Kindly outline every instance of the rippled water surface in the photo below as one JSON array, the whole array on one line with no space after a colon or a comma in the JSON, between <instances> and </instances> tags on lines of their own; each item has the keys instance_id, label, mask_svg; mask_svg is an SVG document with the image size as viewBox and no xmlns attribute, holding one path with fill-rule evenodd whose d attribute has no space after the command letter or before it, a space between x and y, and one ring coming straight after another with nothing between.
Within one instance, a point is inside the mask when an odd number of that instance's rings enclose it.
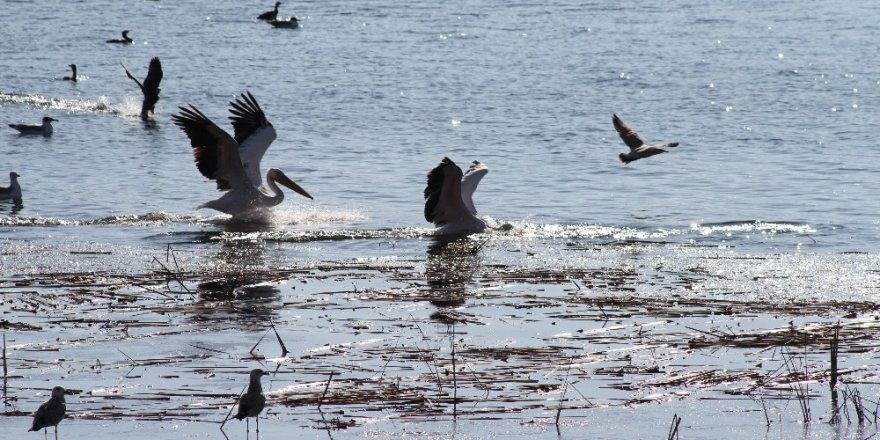
<instances>
[{"instance_id":1,"label":"rippled water surface","mask_svg":"<svg viewBox=\"0 0 880 440\"><path fill-rule=\"evenodd\" d=\"M268 301L296 360L321 345L357 341L360 333L306 326L329 339L308 341L299 326L302 295L331 295L334 304L365 300L370 311L349 318L374 323L392 316L411 331L424 322L443 336L424 335L422 350L456 341L432 312L474 313L466 327L474 347L555 344L558 322L582 319L549 311L528 319L515 312L533 296L554 298L575 293L656 301L728 301L748 303L874 303L880 284L880 223L877 198L879 153L873 132L880 123L880 72L875 61L880 5L870 1L820 2L699 2L315 1L283 3L280 14L300 17L300 29L277 29L252 18L271 2L65 1L33 2L1 0L0 5L0 122L37 123L44 114L58 119L52 137L19 136L11 129L0 131L0 177L15 169L21 176L24 207L0 203L0 272L10 299L0 307L7 322L33 322L47 332L10 331L7 335L21 350L73 330L51 317L84 312L56 304L42 315L23 296L33 282L63 273L127 275L119 282L131 290L140 282L125 277L143 274L187 273L177 284L193 288L211 274L284 272L231 283L229 287L266 283L273 294L248 306ZM219 195L194 165L188 139L169 119L180 105L193 104L228 131L228 103L245 90L254 94L279 134L262 165L281 168L315 197L314 202L290 193L267 225L233 223L219 213L195 208ZM422 214L425 175L446 155L464 167L477 158L491 168L474 197L479 212L514 228L470 237L466 251L439 249ZM395 425L394 417L380 411L330 433L344 437L399 434L409 428L441 437L478 438L534 435L535 419L504 416L501 429L470 414L464 427L445 417ZM74 376L57 371L60 356L84 361L89 349L60 354L38 350L14 354L23 411L40 403L31 390ZM673 152L623 165L616 158L625 148L610 122L617 112L649 142L681 142ZM693 419L715 411L670 393L667 406L631 410L652 415L633 424L661 439L674 412ZM161 58L165 75L153 122L139 120L140 92L119 64L143 79L151 56ZM235 363L200 359L204 365L247 370L257 363L237 360L266 328L240 333L226 315L218 328ZM567 431L621 439L607 429L608 409L599 416L579 412ZM339 358L331 365L306 361L309 378L291 376L285 383L311 379L319 395L328 371L357 369ZM439 305L402 297L451 284L463 298ZM295 410L292 417L305 436L324 437L311 412ZM80 430L100 403L69 404ZM347 289L397 292L380 298L334 297ZM833 307L810 315L823 320L851 315L851 309ZM629 398L585 391L575 399L624 402ZM0 433L25 427L26 416L0 419ZM195 388L180 362L145 378L179 374ZM222 419L225 408L180 417L184 420ZM104 43L128 28L136 43L125 46ZM162 297L137 297L159 320ZM762 406L751 401L750 412L748 424L763 427ZM712 427L692 423L689 438L712 438ZM529 331L483 329L523 319ZM129 342L118 349L147 357L152 349ZM80 82L63 81L69 63L78 64ZM196 342L174 336L169 343L185 353ZM174 296L177 289L150 283L148 291ZM307 294L290 286L300 281L322 286ZM236 394L238 376L222 383L222 393ZM705 329L707 316L675 325ZM364 354L369 372L381 370L382 361ZM719 423L734 434L742 422L734 418ZM556 437L554 424L541 422L538 432ZM79 382L82 390L96 389L101 377ZM675 350L657 356L680 367ZM638 313L621 319L631 326L643 326ZM512 412L534 409L532 395ZM590 345L547 356L573 356ZM786 325L769 318L758 326L774 328ZM107 351L100 362L110 362L120 351ZM56 367L32 367L33 357ZM275 414L275 430L289 414ZM537 417L555 417L548 405Z\"/></svg>"}]
</instances>

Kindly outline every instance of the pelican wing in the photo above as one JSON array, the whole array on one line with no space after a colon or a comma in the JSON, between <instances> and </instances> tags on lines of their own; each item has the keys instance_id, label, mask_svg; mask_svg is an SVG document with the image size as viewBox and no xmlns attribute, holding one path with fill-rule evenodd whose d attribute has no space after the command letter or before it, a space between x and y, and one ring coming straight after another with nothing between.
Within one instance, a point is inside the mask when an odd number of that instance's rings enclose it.
<instances>
[{"instance_id":1,"label":"pelican wing","mask_svg":"<svg viewBox=\"0 0 880 440\"><path fill-rule=\"evenodd\" d=\"M489 171L487 166L478 161L474 161L464 176L461 181L461 192L463 202L472 215L476 215L477 211L474 206L472 197L480 181Z\"/></svg>"},{"instance_id":2,"label":"pelican wing","mask_svg":"<svg viewBox=\"0 0 880 440\"><path fill-rule=\"evenodd\" d=\"M613 123L616 130L623 141L632 151L642 146L644 143L640 136L621 119L615 114L613 116Z\"/></svg>"},{"instance_id":3,"label":"pelican wing","mask_svg":"<svg viewBox=\"0 0 880 440\"><path fill-rule=\"evenodd\" d=\"M234 137L240 146L240 154L243 166L248 177L255 186L259 186L262 182L262 177L260 169L260 161L273 141L278 137L274 128L267 118L252 94L246 92L236 100L230 103L230 117L234 130Z\"/></svg>"},{"instance_id":4,"label":"pelican wing","mask_svg":"<svg viewBox=\"0 0 880 440\"><path fill-rule=\"evenodd\" d=\"M457 218L469 209L462 202L461 182L463 174L460 168L448 158L444 158L441 163L428 174L428 181L424 193L426 199L424 213L426 220L436 225L441 226Z\"/></svg>"},{"instance_id":5,"label":"pelican wing","mask_svg":"<svg viewBox=\"0 0 880 440\"><path fill-rule=\"evenodd\" d=\"M191 104L190 108L180 107L180 114L171 115L173 122L180 127L190 139L195 161L199 170L205 177L217 181L217 189L224 191L249 185L249 180L245 174L238 151L238 145L230 135L221 129Z\"/></svg>"}]
</instances>

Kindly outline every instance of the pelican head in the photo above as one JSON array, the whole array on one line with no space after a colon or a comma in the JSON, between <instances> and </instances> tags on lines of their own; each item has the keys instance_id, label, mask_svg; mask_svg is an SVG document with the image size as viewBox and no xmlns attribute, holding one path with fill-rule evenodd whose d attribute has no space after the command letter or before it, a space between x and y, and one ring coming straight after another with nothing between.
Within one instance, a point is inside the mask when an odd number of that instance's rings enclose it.
<instances>
[{"instance_id":1,"label":"pelican head","mask_svg":"<svg viewBox=\"0 0 880 440\"><path fill-rule=\"evenodd\" d=\"M270 168L267 173L267 179L281 184L288 188L305 197L313 200L313 198L310 194L297 184L286 176L282 171L274 168Z\"/></svg>"}]
</instances>

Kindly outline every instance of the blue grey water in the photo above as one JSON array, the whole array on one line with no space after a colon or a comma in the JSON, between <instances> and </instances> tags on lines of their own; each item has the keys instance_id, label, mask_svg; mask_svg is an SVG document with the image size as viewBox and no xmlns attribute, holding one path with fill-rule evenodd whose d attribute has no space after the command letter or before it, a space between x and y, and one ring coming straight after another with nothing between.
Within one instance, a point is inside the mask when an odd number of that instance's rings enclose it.
<instances>
[{"instance_id":1,"label":"blue grey water","mask_svg":"<svg viewBox=\"0 0 880 440\"><path fill-rule=\"evenodd\" d=\"M171 219L212 216L193 208L217 195L193 165L187 139L168 119L178 106L192 102L226 129L228 101L246 89L258 98L280 135L263 164L284 169L317 197L314 204L290 196L281 210L312 209L354 219L353 228L428 227L421 215L423 177L445 154L463 166L478 158L492 169L476 195L480 211L497 219L543 224L600 225L683 231L677 241L703 236L693 225L768 222L809 226L818 251L877 251L878 233L874 137L880 76L870 60L877 7L870 2L848 2L846 7L819 2L804 5L586 2L360 2L296 3L286 7L304 19L299 31L280 30L254 22L248 14L260 5L221 1L209 6L149 2L3 2L8 20L3 27L0 119L6 122L37 122L45 113L60 120L51 139L19 137L10 129L4 136L3 169L20 172L26 206L16 217L78 221L161 212ZM682 142L675 152L624 166L615 159L623 148L610 123L610 114L617 111L648 140ZM140 97L134 84L124 76L120 62L142 77L150 57L160 56L166 72L154 128L135 118ZM65 228L39 232L98 239L107 232ZM125 27L136 41L130 46L105 44ZM59 81L73 62L84 79L77 83ZM180 227L157 224L157 232Z\"/></svg>"},{"instance_id":2,"label":"blue grey water","mask_svg":"<svg viewBox=\"0 0 880 440\"><path fill-rule=\"evenodd\" d=\"M0 17L0 186L9 170L19 172L25 207L0 206L0 270L4 275L42 271L149 270L168 247L212 259L228 239L244 238L262 245L261 265L307 265L315 261L425 259L431 229L422 216L424 175L446 155L463 167L478 159L491 168L474 197L479 212L515 226L512 233L491 233L486 262L552 269L587 267L605 259L645 268L702 266L719 276L688 295L737 294L764 300L780 295L836 300L875 300L877 292L880 239L877 193L880 157L875 130L880 124L880 66L876 61L880 4L865 0L784 2L636 1L307 1L283 3L281 15L299 16L299 30L277 29L252 18L272 2L68 1L1 1ZM280 134L262 164L282 169L315 197L314 203L289 192L272 225L251 228L227 224L219 213L195 208L219 195L195 167L188 139L169 119L180 105L193 104L228 131L228 103L245 90L253 93ZM616 158L625 148L610 122L615 111L649 142L681 142L675 151L624 165ZM165 74L153 124L139 120L140 93L119 64L143 79L150 57L161 57ZM52 137L19 137L6 123L37 123L45 114L58 119ZM623 241L656 243L639 258L603 244ZM643 285L635 293L664 296L675 288ZM71 62L78 65L80 82L62 81ZM129 28L133 45L106 44ZM736 257L767 256L759 264Z\"/></svg>"}]
</instances>

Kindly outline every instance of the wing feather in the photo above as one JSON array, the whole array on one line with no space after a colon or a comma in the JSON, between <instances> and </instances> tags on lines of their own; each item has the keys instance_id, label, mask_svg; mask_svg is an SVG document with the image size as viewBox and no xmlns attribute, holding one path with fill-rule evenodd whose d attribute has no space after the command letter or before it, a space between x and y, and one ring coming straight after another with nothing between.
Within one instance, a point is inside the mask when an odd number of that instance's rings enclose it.
<instances>
[{"instance_id":1,"label":"wing feather","mask_svg":"<svg viewBox=\"0 0 880 440\"><path fill-rule=\"evenodd\" d=\"M640 136L621 119L615 113L613 116L613 123L616 130L623 141L632 151L642 146L644 143Z\"/></svg>"},{"instance_id":2,"label":"wing feather","mask_svg":"<svg viewBox=\"0 0 880 440\"><path fill-rule=\"evenodd\" d=\"M237 99L231 102L230 117L234 130L234 136L239 145L239 151L244 169L248 177L255 186L259 186L262 182L262 175L260 169L260 163L266 151L277 137L277 133L256 100L250 92L246 92Z\"/></svg>"},{"instance_id":3,"label":"wing feather","mask_svg":"<svg viewBox=\"0 0 880 440\"><path fill-rule=\"evenodd\" d=\"M238 145L230 135L220 128L196 108L190 104L190 108L180 107L180 113L172 116L172 121L182 129L190 139L195 161L198 169L204 176L217 182L217 189L223 191L231 189L248 181L241 164L241 160L238 151Z\"/></svg>"}]
</instances>

